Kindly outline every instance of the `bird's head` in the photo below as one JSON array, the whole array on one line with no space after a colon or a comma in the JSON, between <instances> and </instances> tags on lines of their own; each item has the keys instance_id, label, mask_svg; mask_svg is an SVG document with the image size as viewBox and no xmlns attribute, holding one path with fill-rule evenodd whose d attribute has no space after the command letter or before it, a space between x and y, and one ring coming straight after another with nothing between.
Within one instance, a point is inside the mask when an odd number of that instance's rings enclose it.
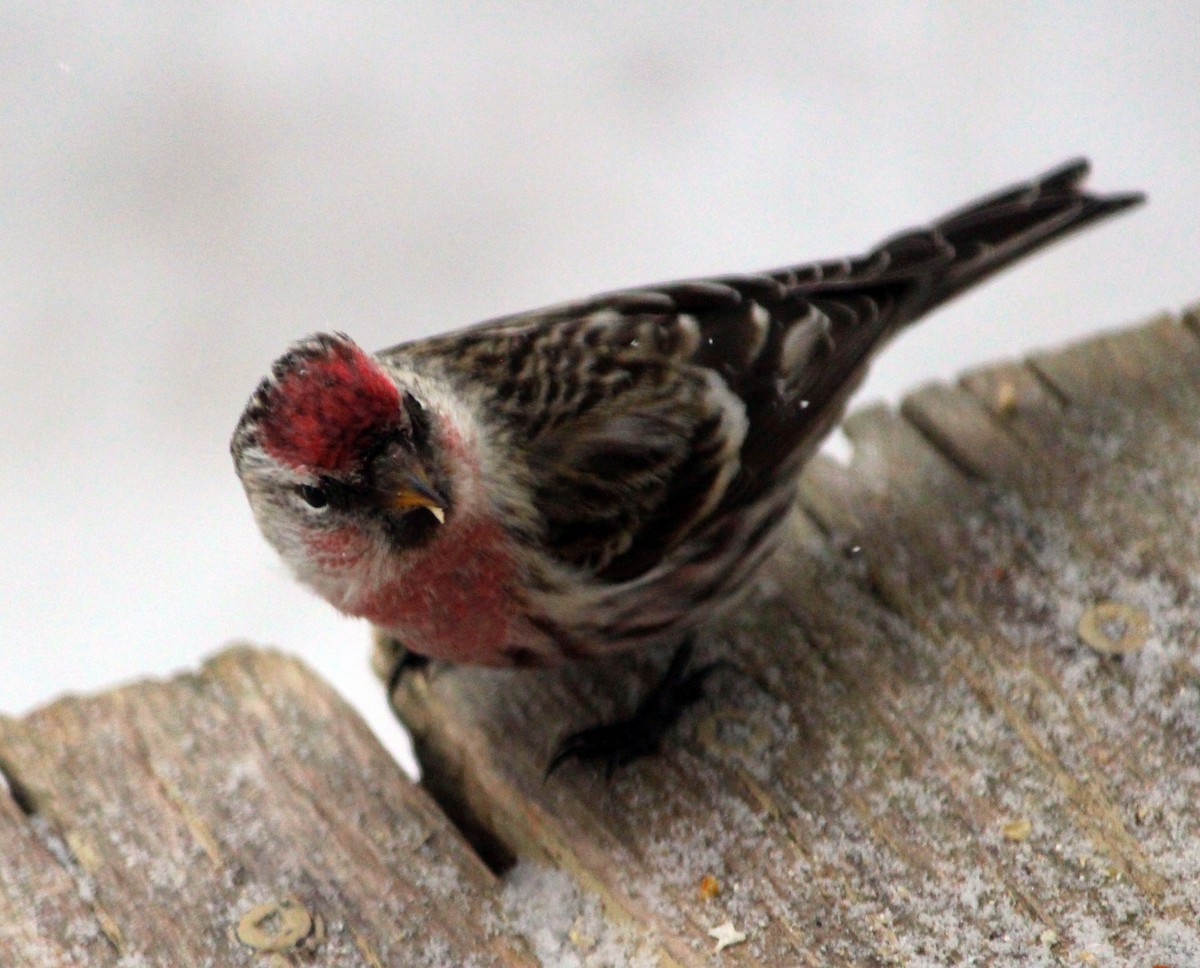
<instances>
[{"instance_id":1,"label":"bird's head","mask_svg":"<svg viewBox=\"0 0 1200 968\"><path fill-rule=\"evenodd\" d=\"M230 442L235 465L261 530L298 577L344 610L355 591L382 578L379 572L403 557L403 552L431 541L453 511L448 478L438 460L430 416L422 404L377 362L343 334L322 334L300 341L278 360L250 398Z\"/></svg>"}]
</instances>

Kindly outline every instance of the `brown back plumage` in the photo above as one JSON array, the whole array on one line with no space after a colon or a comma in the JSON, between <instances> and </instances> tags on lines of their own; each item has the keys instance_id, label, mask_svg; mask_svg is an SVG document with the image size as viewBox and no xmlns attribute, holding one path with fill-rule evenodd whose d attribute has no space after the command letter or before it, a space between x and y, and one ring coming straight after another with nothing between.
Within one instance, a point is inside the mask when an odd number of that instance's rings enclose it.
<instances>
[{"instance_id":1,"label":"brown back plumage","mask_svg":"<svg viewBox=\"0 0 1200 968\"><path fill-rule=\"evenodd\" d=\"M1081 159L948 214L928 227L897 235L859 258L812 263L755 275L678 282L613 293L549 309L491 321L467 330L385 351L381 359L436 367L466 391L481 396L490 418L516 443L533 486L539 541L554 558L613 584L638 578L686 543L722 532L721 521L762 501L789 496L799 468L838 419L874 352L900 329L1016 260L1073 230L1142 201L1140 194L1092 195L1081 188L1089 166Z\"/></svg>"}]
</instances>

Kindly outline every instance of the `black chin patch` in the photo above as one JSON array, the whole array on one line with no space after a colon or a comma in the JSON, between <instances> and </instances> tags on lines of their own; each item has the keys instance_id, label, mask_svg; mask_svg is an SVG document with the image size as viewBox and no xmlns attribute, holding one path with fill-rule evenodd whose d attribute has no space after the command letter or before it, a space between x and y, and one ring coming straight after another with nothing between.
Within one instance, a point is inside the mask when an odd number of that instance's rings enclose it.
<instances>
[{"instance_id":1,"label":"black chin patch","mask_svg":"<svg viewBox=\"0 0 1200 968\"><path fill-rule=\"evenodd\" d=\"M404 512L388 511L382 515L382 522L387 540L399 551L423 546L433 539L439 529L446 526L437 520L428 509L418 507Z\"/></svg>"}]
</instances>

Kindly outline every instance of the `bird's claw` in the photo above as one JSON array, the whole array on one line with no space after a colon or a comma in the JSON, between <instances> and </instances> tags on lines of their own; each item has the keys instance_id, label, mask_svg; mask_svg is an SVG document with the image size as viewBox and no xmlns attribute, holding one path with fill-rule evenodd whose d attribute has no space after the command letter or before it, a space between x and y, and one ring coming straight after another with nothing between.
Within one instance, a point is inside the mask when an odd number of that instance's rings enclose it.
<instances>
[{"instance_id":1,"label":"bird's claw","mask_svg":"<svg viewBox=\"0 0 1200 968\"><path fill-rule=\"evenodd\" d=\"M396 657L391 666L388 675L386 685L386 693L388 702L394 714L399 715L399 711L396 706L394 697L401 682L406 674L426 667L431 661L428 657L407 649L402 643L394 639L390 641L394 648Z\"/></svg>"},{"instance_id":2,"label":"bird's claw","mask_svg":"<svg viewBox=\"0 0 1200 968\"><path fill-rule=\"evenodd\" d=\"M674 725L684 710L702 698L705 680L722 662L711 662L688 672L687 667L693 652L693 642L688 638L677 649L664 675L640 702L631 717L586 728L570 734L559 742L546 769L546 779L569 759L604 762L606 778L611 778L616 769L644 756L657 752L664 737Z\"/></svg>"}]
</instances>

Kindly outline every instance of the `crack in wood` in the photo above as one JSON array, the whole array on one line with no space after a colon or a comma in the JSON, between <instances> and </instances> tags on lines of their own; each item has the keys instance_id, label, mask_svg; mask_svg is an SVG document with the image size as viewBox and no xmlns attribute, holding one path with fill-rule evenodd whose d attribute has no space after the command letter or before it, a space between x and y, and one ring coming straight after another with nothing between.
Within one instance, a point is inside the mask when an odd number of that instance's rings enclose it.
<instances>
[{"instance_id":1,"label":"crack in wood","mask_svg":"<svg viewBox=\"0 0 1200 968\"><path fill-rule=\"evenodd\" d=\"M0 782L4 787L9 797L20 812L26 817L34 817L38 811L36 802L32 793L21 781L12 765L0 755Z\"/></svg>"},{"instance_id":2,"label":"crack in wood","mask_svg":"<svg viewBox=\"0 0 1200 968\"><path fill-rule=\"evenodd\" d=\"M1048 395L1062 406L1064 410L1073 409L1074 405L1071 398L1065 389L1060 386L1044 368L1038 357L1028 357L1023 362L1025 367L1035 380Z\"/></svg>"}]
</instances>

